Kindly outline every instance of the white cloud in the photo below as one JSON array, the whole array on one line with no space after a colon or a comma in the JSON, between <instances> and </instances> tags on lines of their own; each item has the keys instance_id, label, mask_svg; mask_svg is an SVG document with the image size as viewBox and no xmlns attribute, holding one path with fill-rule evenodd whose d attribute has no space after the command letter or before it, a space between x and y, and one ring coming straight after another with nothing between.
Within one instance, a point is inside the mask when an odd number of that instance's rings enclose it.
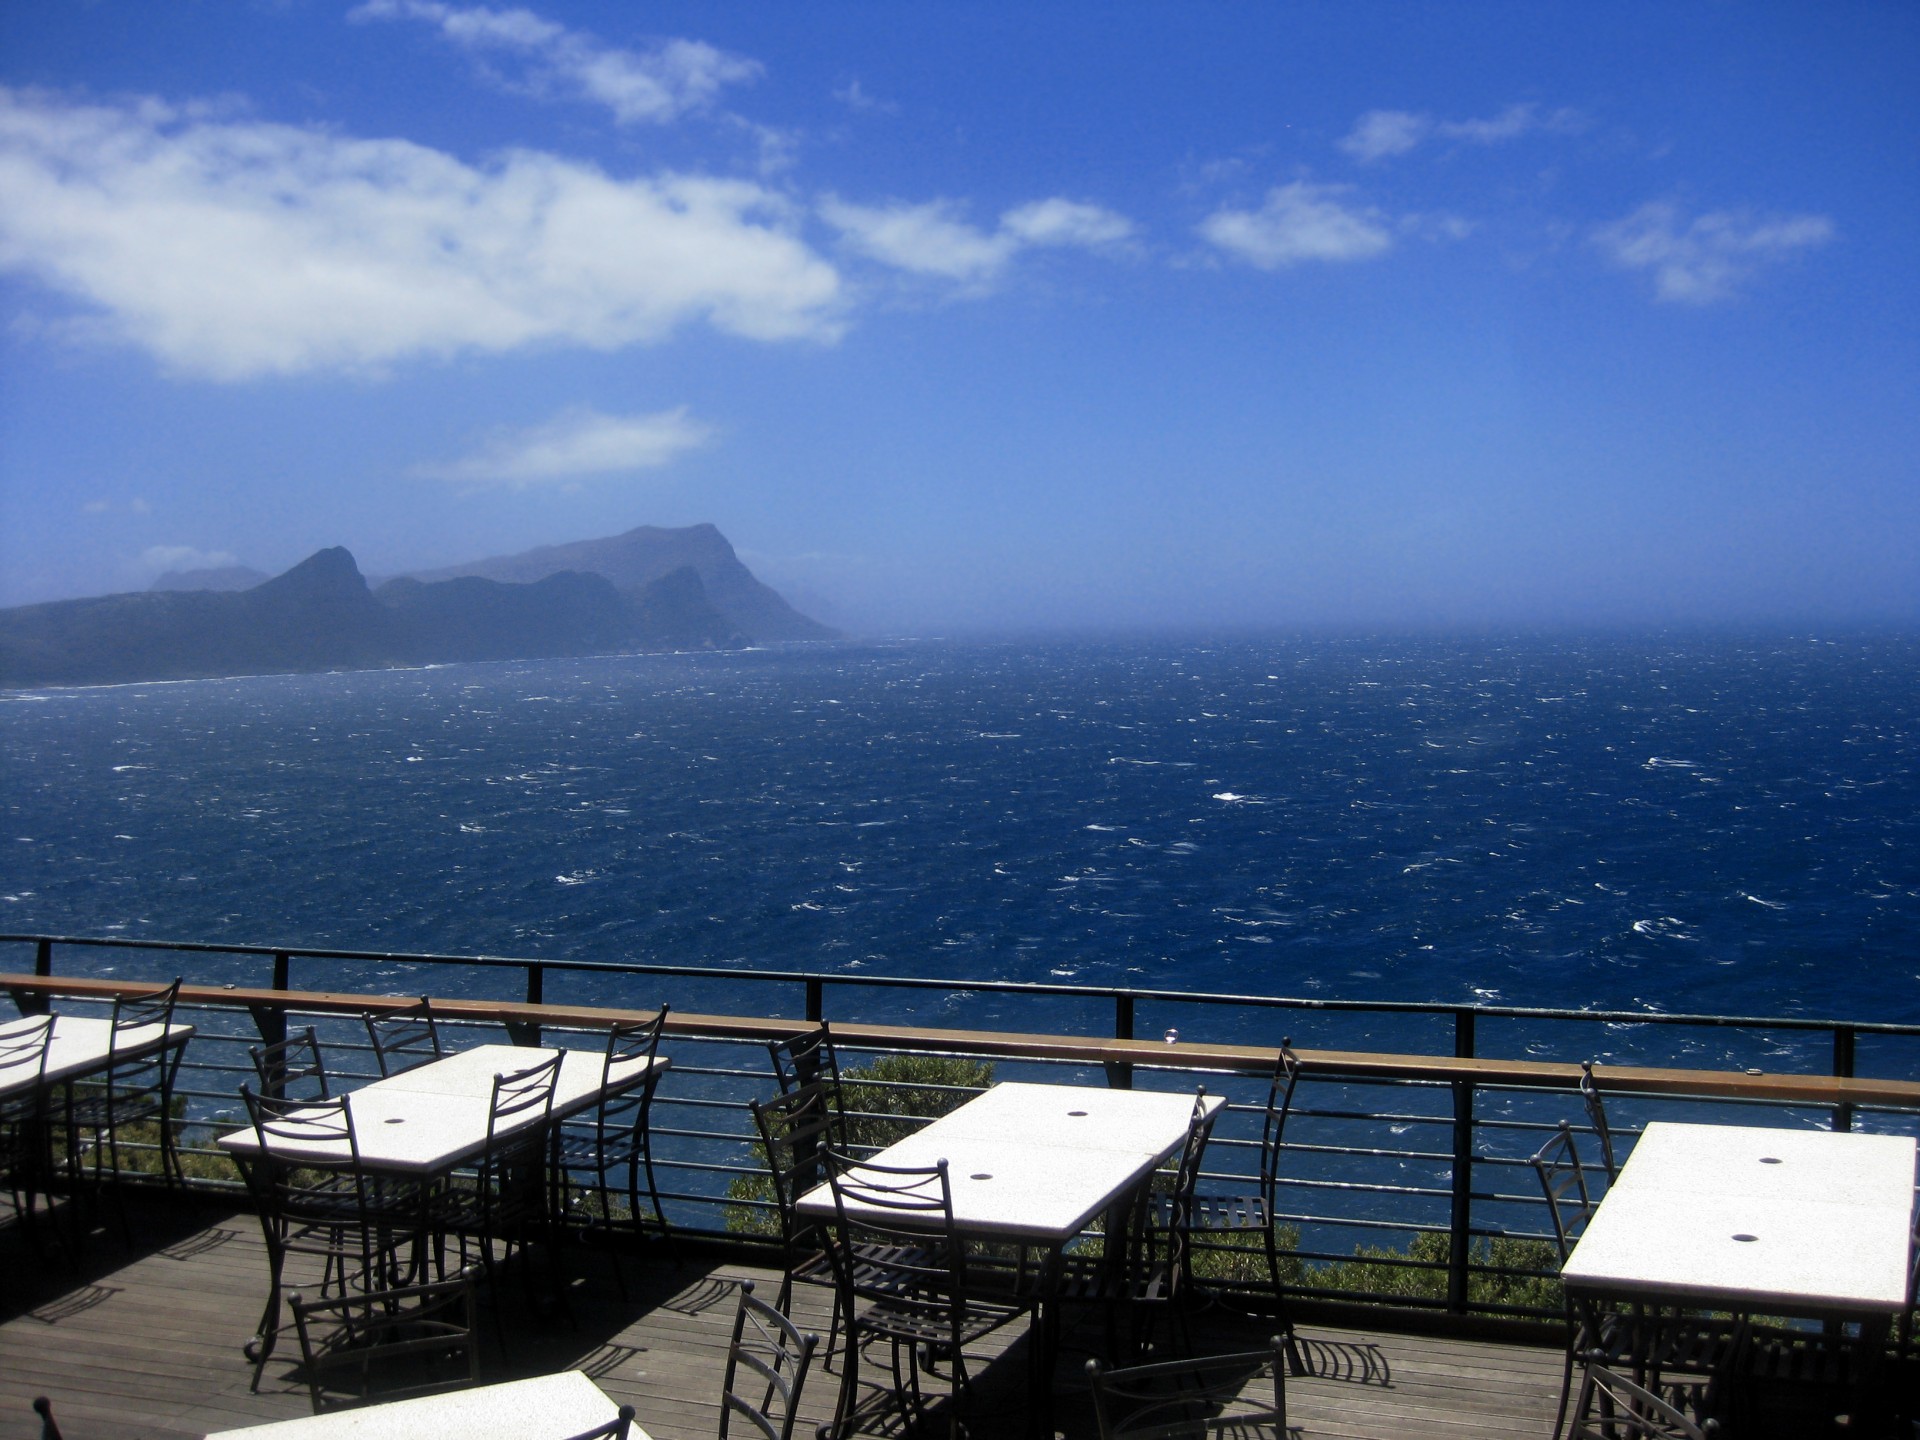
<instances>
[{"instance_id":1,"label":"white cloud","mask_svg":"<svg viewBox=\"0 0 1920 1440\"><path fill-rule=\"evenodd\" d=\"M1125 242L1134 232L1130 221L1102 207L1057 197L1006 210L992 232L966 222L954 202L943 200L870 206L828 197L820 203L820 214L858 252L902 271L963 282L982 283L993 280L1022 249L1033 247L1107 248Z\"/></svg>"},{"instance_id":2,"label":"white cloud","mask_svg":"<svg viewBox=\"0 0 1920 1440\"><path fill-rule=\"evenodd\" d=\"M1275 270L1307 261L1353 261L1373 258L1389 250L1393 240L1379 212L1351 205L1345 199L1350 187L1297 181L1270 191L1262 208L1256 211L1221 208L1199 225L1199 232L1216 246L1261 269Z\"/></svg>"},{"instance_id":3,"label":"white cloud","mask_svg":"<svg viewBox=\"0 0 1920 1440\"><path fill-rule=\"evenodd\" d=\"M711 439L710 427L690 419L685 406L669 411L629 416L609 416L590 409L572 410L543 425L515 433L498 434L472 455L445 464L419 467L418 474L465 484L490 484L518 490L544 485L567 485L587 476L616 474L661 467Z\"/></svg>"},{"instance_id":4,"label":"white cloud","mask_svg":"<svg viewBox=\"0 0 1920 1440\"><path fill-rule=\"evenodd\" d=\"M1352 131L1338 143L1338 147L1357 160L1368 163L1410 151L1418 146L1431 129L1431 118L1426 115L1394 110L1373 110L1362 115Z\"/></svg>"},{"instance_id":5,"label":"white cloud","mask_svg":"<svg viewBox=\"0 0 1920 1440\"><path fill-rule=\"evenodd\" d=\"M1442 121L1427 113L1377 109L1363 114L1352 131L1337 144L1340 149L1363 164L1410 152L1432 136L1479 145L1501 144L1537 132L1568 134L1583 129L1587 121L1579 111L1565 107L1543 114L1535 103L1512 104L1492 118Z\"/></svg>"},{"instance_id":6,"label":"white cloud","mask_svg":"<svg viewBox=\"0 0 1920 1440\"><path fill-rule=\"evenodd\" d=\"M152 102L91 106L0 88L0 269L24 273L98 312L97 330L146 349L181 371L226 380L329 369L371 369L402 359L562 343L606 350L658 340L695 321L753 340L836 338L842 298L838 273L797 236L799 217L781 194L751 182L665 173L626 180L558 156L519 150L479 168L409 141L353 139L289 126L219 120Z\"/></svg>"},{"instance_id":7,"label":"white cloud","mask_svg":"<svg viewBox=\"0 0 1920 1440\"><path fill-rule=\"evenodd\" d=\"M1659 300L1701 305L1729 299L1764 269L1830 242L1836 231L1831 219L1817 215L1757 215L1744 211L1713 211L1688 221L1673 204L1653 202L1593 232L1592 242L1619 267L1651 272Z\"/></svg>"},{"instance_id":8,"label":"white cloud","mask_svg":"<svg viewBox=\"0 0 1920 1440\"><path fill-rule=\"evenodd\" d=\"M1134 226L1126 218L1099 206L1056 197L1008 210L1001 218L1001 231L1028 245L1041 246L1076 246L1098 248L1122 244L1132 238Z\"/></svg>"},{"instance_id":9,"label":"white cloud","mask_svg":"<svg viewBox=\"0 0 1920 1440\"><path fill-rule=\"evenodd\" d=\"M150 546L142 552L138 564L139 570L151 576L173 571L186 571L232 567L239 564L237 558L228 551L204 551L194 547L179 545Z\"/></svg>"},{"instance_id":10,"label":"white cloud","mask_svg":"<svg viewBox=\"0 0 1920 1440\"><path fill-rule=\"evenodd\" d=\"M832 98L856 112L876 112L886 114L897 114L899 107L891 102L874 97L865 91L859 80L855 77L846 86L832 90Z\"/></svg>"},{"instance_id":11,"label":"white cloud","mask_svg":"<svg viewBox=\"0 0 1920 1440\"><path fill-rule=\"evenodd\" d=\"M758 63L698 42L670 38L642 53L606 46L589 35L544 19L527 10L453 6L432 0L371 0L350 13L353 20L419 20L435 26L447 40L474 54L524 61L524 70L512 76L489 71L509 87L534 96L579 99L605 106L620 123L664 123L708 106L724 87L756 80L763 71Z\"/></svg>"}]
</instances>

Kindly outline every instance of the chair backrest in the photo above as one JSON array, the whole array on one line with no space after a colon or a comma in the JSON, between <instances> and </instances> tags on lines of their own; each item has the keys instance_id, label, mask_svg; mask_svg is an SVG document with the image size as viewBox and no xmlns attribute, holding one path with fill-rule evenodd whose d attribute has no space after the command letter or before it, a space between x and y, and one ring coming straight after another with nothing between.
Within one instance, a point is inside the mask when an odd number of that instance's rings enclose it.
<instances>
[{"instance_id":1,"label":"chair backrest","mask_svg":"<svg viewBox=\"0 0 1920 1440\"><path fill-rule=\"evenodd\" d=\"M1593 1072L1593 1061L1582 1061L1582 1073L1579 1088L1592 1131L1598 1143L1601 1161L1610 1182L1618 1176L1618 1168L1611 1130L1598 1084Z\"/></svg>"},{"instance_id":2,"label":"chair backrest","mask_svg":"<svg viewBox=\"0 0 1920 1440\"><path fill-rule=\"evenodd\" d=\"M637 1063L654 1061L669 1008L664 1002L650 1020L616 1023L609 1032L602 1073L604 1099L598 1107L595 1122L602 1154L611 1153L618 1145L621 1131L630 1136L643 1133L659 1077L658 1069L650 1066L643 1080L611 1094L607 1090L622 1073Z\"/></svg>"},{"instance_id":3,"label":"chair backrest","mask_svg":"<svg viewBox=\"0 0 1920 1440\"><path fill-rule=\"evenodd\" d=\"M480 1381L479 1356L473 1333L475 1269L471 1267L452 1280L369 1292L357 1291L309 1302L297 1291L289 1297L315 1414L349 1405L470 1387Z\"/></svg>"},{"instance_id":4,"label":"chair backrest","mask_svg":"<svg viewBox=\"0 0 1920 1440\"><path fill-rule=\"evenodd\" d=\"M1165 1294L1172 1299L1182 1289L1190 1258L1193 1207L1203 1156L1218 1113L1207 1108L1205 1088L1197 1087L1186 1134L1172 1173L1170 1190L1165 1197L1164 1220L1150 1239L1162 1242L1165 1252L1156 1256L1153 1243L1135 1245L1135 1253L1148 1263L1156 1261L1165 1266ZM1140 1213L1150 1213L1148 1204L1136 1207Z\"/></svg>"},{"instance_id":5,"label":"chair backrest","mask_svg":"<svg viewBox=\"0 0 1920 1440\"><path fill-rule=\"evenodd\" d=\"M895 1314L910 1313L929 1326L956 1325L966 1294L964 1251L955 1227L947 1160L928 1166L882 1165L838 1151L828 1151L825 1164L836 1211L828 1248L844 1312L850 1314L865 1301L884 1301Z\"/></svg>"},{"instance_id":6,"label":"chair backrest","mask_svg":"<svg viewBox=\"0 0 1920 1440\"><path fill-rule=\"evenodd\" d=\"M415 1003L391 1010L363 1012L363 1017L382 1077L388 1077L440 1059L444 1052L428 996L423 996Z\"/></svg>"},{"instance_id":7,"label":"chair backrest","mask_svg":"<svg viewBox=\"0 0 1920 1440\"><path fill-rule=\"evenodd\" d=\"M329 1086L314 1027L308 1026L302 1032L270 1045L252 1046L249 1050L263 1094L310 1101L330 1099Z\"/></svg>"},{"instance_id":8,"label":"chair backrest","mask_svg":"<svg viewBox=\"0 0 1920 1440\"><path fill-rule=\"evenodd\" d=\"M10 1023L0 1034L0 1087L18 1088L15 1101L0 1102L0 1119L8 1116L16 1103L24 1114L37 1105L40 1087L45 1075L54 1019L50 1013Z\"/></svg>"},{"instance_id":9,"label":"chair backrest","mask_svg":"<svg viewBox=\"0 0 1920 1440\"><path fill-rule=\"evenodd\" d=\"M615 1418L601 1425L568 1438L568 1440L626 1440L635 1418L635 1409L632 1405L624 1404L619 1407Z\"/></svg>"},{"instance_id":10,"label":"chair backrest","mask_svg":"<svg viewBox=\"0 0 1920 1440\"><path fill-rule=\"evenodd\" d=\"M839 1118L829 1102L826 1087L817 1084L790 1091L772 1100L751 1102L751 1108L761 1140L779 1214L783 1240L792 1246L800 1233L814 1229L812 1222L798 1223L794 1207L799 1196L827 1181L827 1153L839 1145Z\"/></svg>"},{"instance_id":11,"label":"chair backrest","mask_svg":"<svg viewBox=\"0 0 1920 1440\"><path fill-rule=\"evenodd\" d=\"M1699 1424L1657 1394L1596 1361L1586 1361L1583 1367L1582 1381L1569 1440L1707 1440L1718 1433L1718 1423L1712 1420Z\"/></svg>"},{"instance_id":12,"label":"chair backrest","mask_svg":"<svg viewBox=\"0 0 1920 1440\"><path fill-rule=\"evenodd\" d=\"M1261 1146L1261 1194L1270 1214L1277 1210L1276 1195L1280 1160L1286 1127L1300 1070L1298 1059L1291 1050L1291 1041L1289 1037L1282 1040L1270 1086L1263 1126Z\"/></svg>"},{"instance_id":13,"label":"chair backrest","mask_svg":"<svg viewBox=\"0 0 1920 1440\"><path fill-rule=\"evenodd\" d=\"M817 1334L803 1333L778 1309L756 1298L752 1281L742 1281L723 1381L722 1410L718 1435L724 1440L731 1434L730 1425L736 1417L763 1440L790 1440L797 1422L799 1401L811 1360L819 1341Z\"/></svg>"},{"instance_id":14,"label":"chair backrest","mask_svg":"<svg viewBox=\"0 0 1920 1440\"><path fill-rule=\"evenodd\" d=\"M123 1033L153 1025L166 1026L170 1024L182 982L179 976L169 984L154 990L130 996L115 997L112 1014L113 1035L111 1045L117 1052Z\"/></svg>"},{"instance_id":15,"label":"chair backrest","mask_svg":"<svg viewBox=\"0 0 1920 1440\"><path fill-rule=\"evenodd\" d=\"M264 1214L271 1218L338 1217L345 1193L336 1178L343 1172L358 1176L361 1166L348 1095L317 1101L254 1093L244 1082L239 1088L258 1140L259 1155L241 1166ZM315 1147L330 1158L325 1169L317 1169L312 1162Z\"/></svg>"},{"instance_id":16,"label":"chair backrest","mask_svg":"<svg viewBox=\"0 0 1920 1440\"><path fill-rule=\"evenodd\" d=\"M528 1134L540 1135L551 1114L559 1070L565 1057L557 1051L548 1058L521 1070L494 1075L489 1113L488 1140L490 1148L499 1140L510 1135L516 1139Z\"/></svg>"},{"instance_id":17,"label":"chair backrest","mask_svg":"<svg viewBox=\"0 0 1920 1440\"><path fill-rule=\"evenodd\" d=\"M1097 1358L1086 1362L1100 1440L1178 1440L1214 1436L1248 1440L1258 1437L1287 1440L1285 1339L1275 1336L1268 1350L1163 1362L1107 1371Z\"/></svg>"},{"instance_id":18,"label":"chair backrest","mask_svg":"<svg viewBox=\"0 0 1920 1440\"><path fill-rule=\"evenodd\" d=\"M1563 1264L1591 1216L1593 1208L1571 1127L1563 1121L1554 1135L1530 1159L1540 1181L1554 1227L1556 1240Z\"/></svg>"},{"instance_id":19,"label":"chair backrest","mask_svg":"<svg viewBox=\"0 0 1920 1440\"><path fill-rule=\"evenodd\" d=\"M840 1108L840 1073L828 1023L822 1022L815 1028L778 1041L770 1042L768 1047L776 1080L783 1094L808 1086L825 1085L835 1108Z\"/></svg>"}]
</instances>

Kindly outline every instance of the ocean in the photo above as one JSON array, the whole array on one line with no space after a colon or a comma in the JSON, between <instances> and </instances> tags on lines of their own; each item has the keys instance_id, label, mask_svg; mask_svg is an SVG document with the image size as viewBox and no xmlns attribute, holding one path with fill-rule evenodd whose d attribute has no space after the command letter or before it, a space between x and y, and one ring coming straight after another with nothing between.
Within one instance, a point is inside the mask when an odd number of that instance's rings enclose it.
<instances>
[{"instance_id":1,"label":"ocean","mask_svg":"<svg viewBox=\"0 0 1920 1440\"><path fill-rule=\"evenodd\" d=\"M1920 636L1848 635L1143 639L869 643L126 686L0 695L0 927L11 931L1188 989L1307 997L1920 1021ZM1109 1015L1075 1003L862 992L885 1017L1035 1030ZM671 982L589 979L550 996L759 1009L768 998ZM1261 1035L1271 1016L1225 1012L1185 1021L1221 1039ZM1354 1020L1336 1038L1392 1044L1413 1020ZM1296 1043L1323 1043L1339 1026L1306 1019Z\"/></svg>"}]
</instances>

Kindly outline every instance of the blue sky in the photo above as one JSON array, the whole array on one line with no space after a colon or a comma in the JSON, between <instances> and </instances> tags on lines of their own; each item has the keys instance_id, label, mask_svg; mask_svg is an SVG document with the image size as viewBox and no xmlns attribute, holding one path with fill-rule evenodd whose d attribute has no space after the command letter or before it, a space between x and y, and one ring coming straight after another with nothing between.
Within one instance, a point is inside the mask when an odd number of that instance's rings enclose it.
<instances>
[{"instance_id":1,"label":"blue sky","mask_svg":"<svg viewBox=\"0 0 1920 1440\"><path fill-rule=\"evenodd\" d=\"M1920 245L1920 8L1907 3L1348 4L669 4L44 0L0 13L0 604L143 587L159 569L233 561L276 572L324 545L346 544L373 577L649 524L717 523L756 571L822 618L870 634L1068 626L1342 627L1912 621L1920 617Z\"/></svg>"}]
</instances>

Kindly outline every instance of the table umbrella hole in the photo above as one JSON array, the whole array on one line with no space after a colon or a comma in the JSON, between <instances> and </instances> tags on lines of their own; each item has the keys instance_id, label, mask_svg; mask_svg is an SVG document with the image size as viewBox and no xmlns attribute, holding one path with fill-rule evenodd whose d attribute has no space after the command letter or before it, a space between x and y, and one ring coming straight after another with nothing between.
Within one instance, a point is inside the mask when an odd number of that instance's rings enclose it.
<instances>
[{"instance_id":1,"label":"table umbrella hole","mask_svg":"<svg viewBox=\"0 0 1920 1440\"><path fill-rule=\"evenodd\" d=\"M1741 1233L1737 1233L1732 1236L1733 1240L1737 1242L1753 1242L1757 1241L1758 1237L1751 1234Z\"/></svg>"},{"instance_id":2,"label":"table umbrella hole","mask_svg":"<svg viewBox=\"0 0 1920 1440\"><path fill-rule=\"evenodd\" d=\"M1778 1157L1767 1156L1761 1157L1759 1163L1770 1165L1782 1164L1782 1160Z\"/></svg>"},{"instance_id":3,"label":"table umbrella hole","mask_svg":"<svg viewBox=\"0 0 1920 1440\"><path fill-rule=\"evenodd\" d=\"M1088 1112L1080 1110L1067 1111L1069 1118L1085 1118Z\"/></svg>"},{"instance_id":4,"label":"table umbrella hole","mask_svg":"<svg viewBox=\"0 0 1920 1440\"><path fill-rule=\"evenodd\" d=\"M973 1173L969 1178L976 1181L985 1181L993 1178L990 1173Z\"/></svg>"}]
</instances>

